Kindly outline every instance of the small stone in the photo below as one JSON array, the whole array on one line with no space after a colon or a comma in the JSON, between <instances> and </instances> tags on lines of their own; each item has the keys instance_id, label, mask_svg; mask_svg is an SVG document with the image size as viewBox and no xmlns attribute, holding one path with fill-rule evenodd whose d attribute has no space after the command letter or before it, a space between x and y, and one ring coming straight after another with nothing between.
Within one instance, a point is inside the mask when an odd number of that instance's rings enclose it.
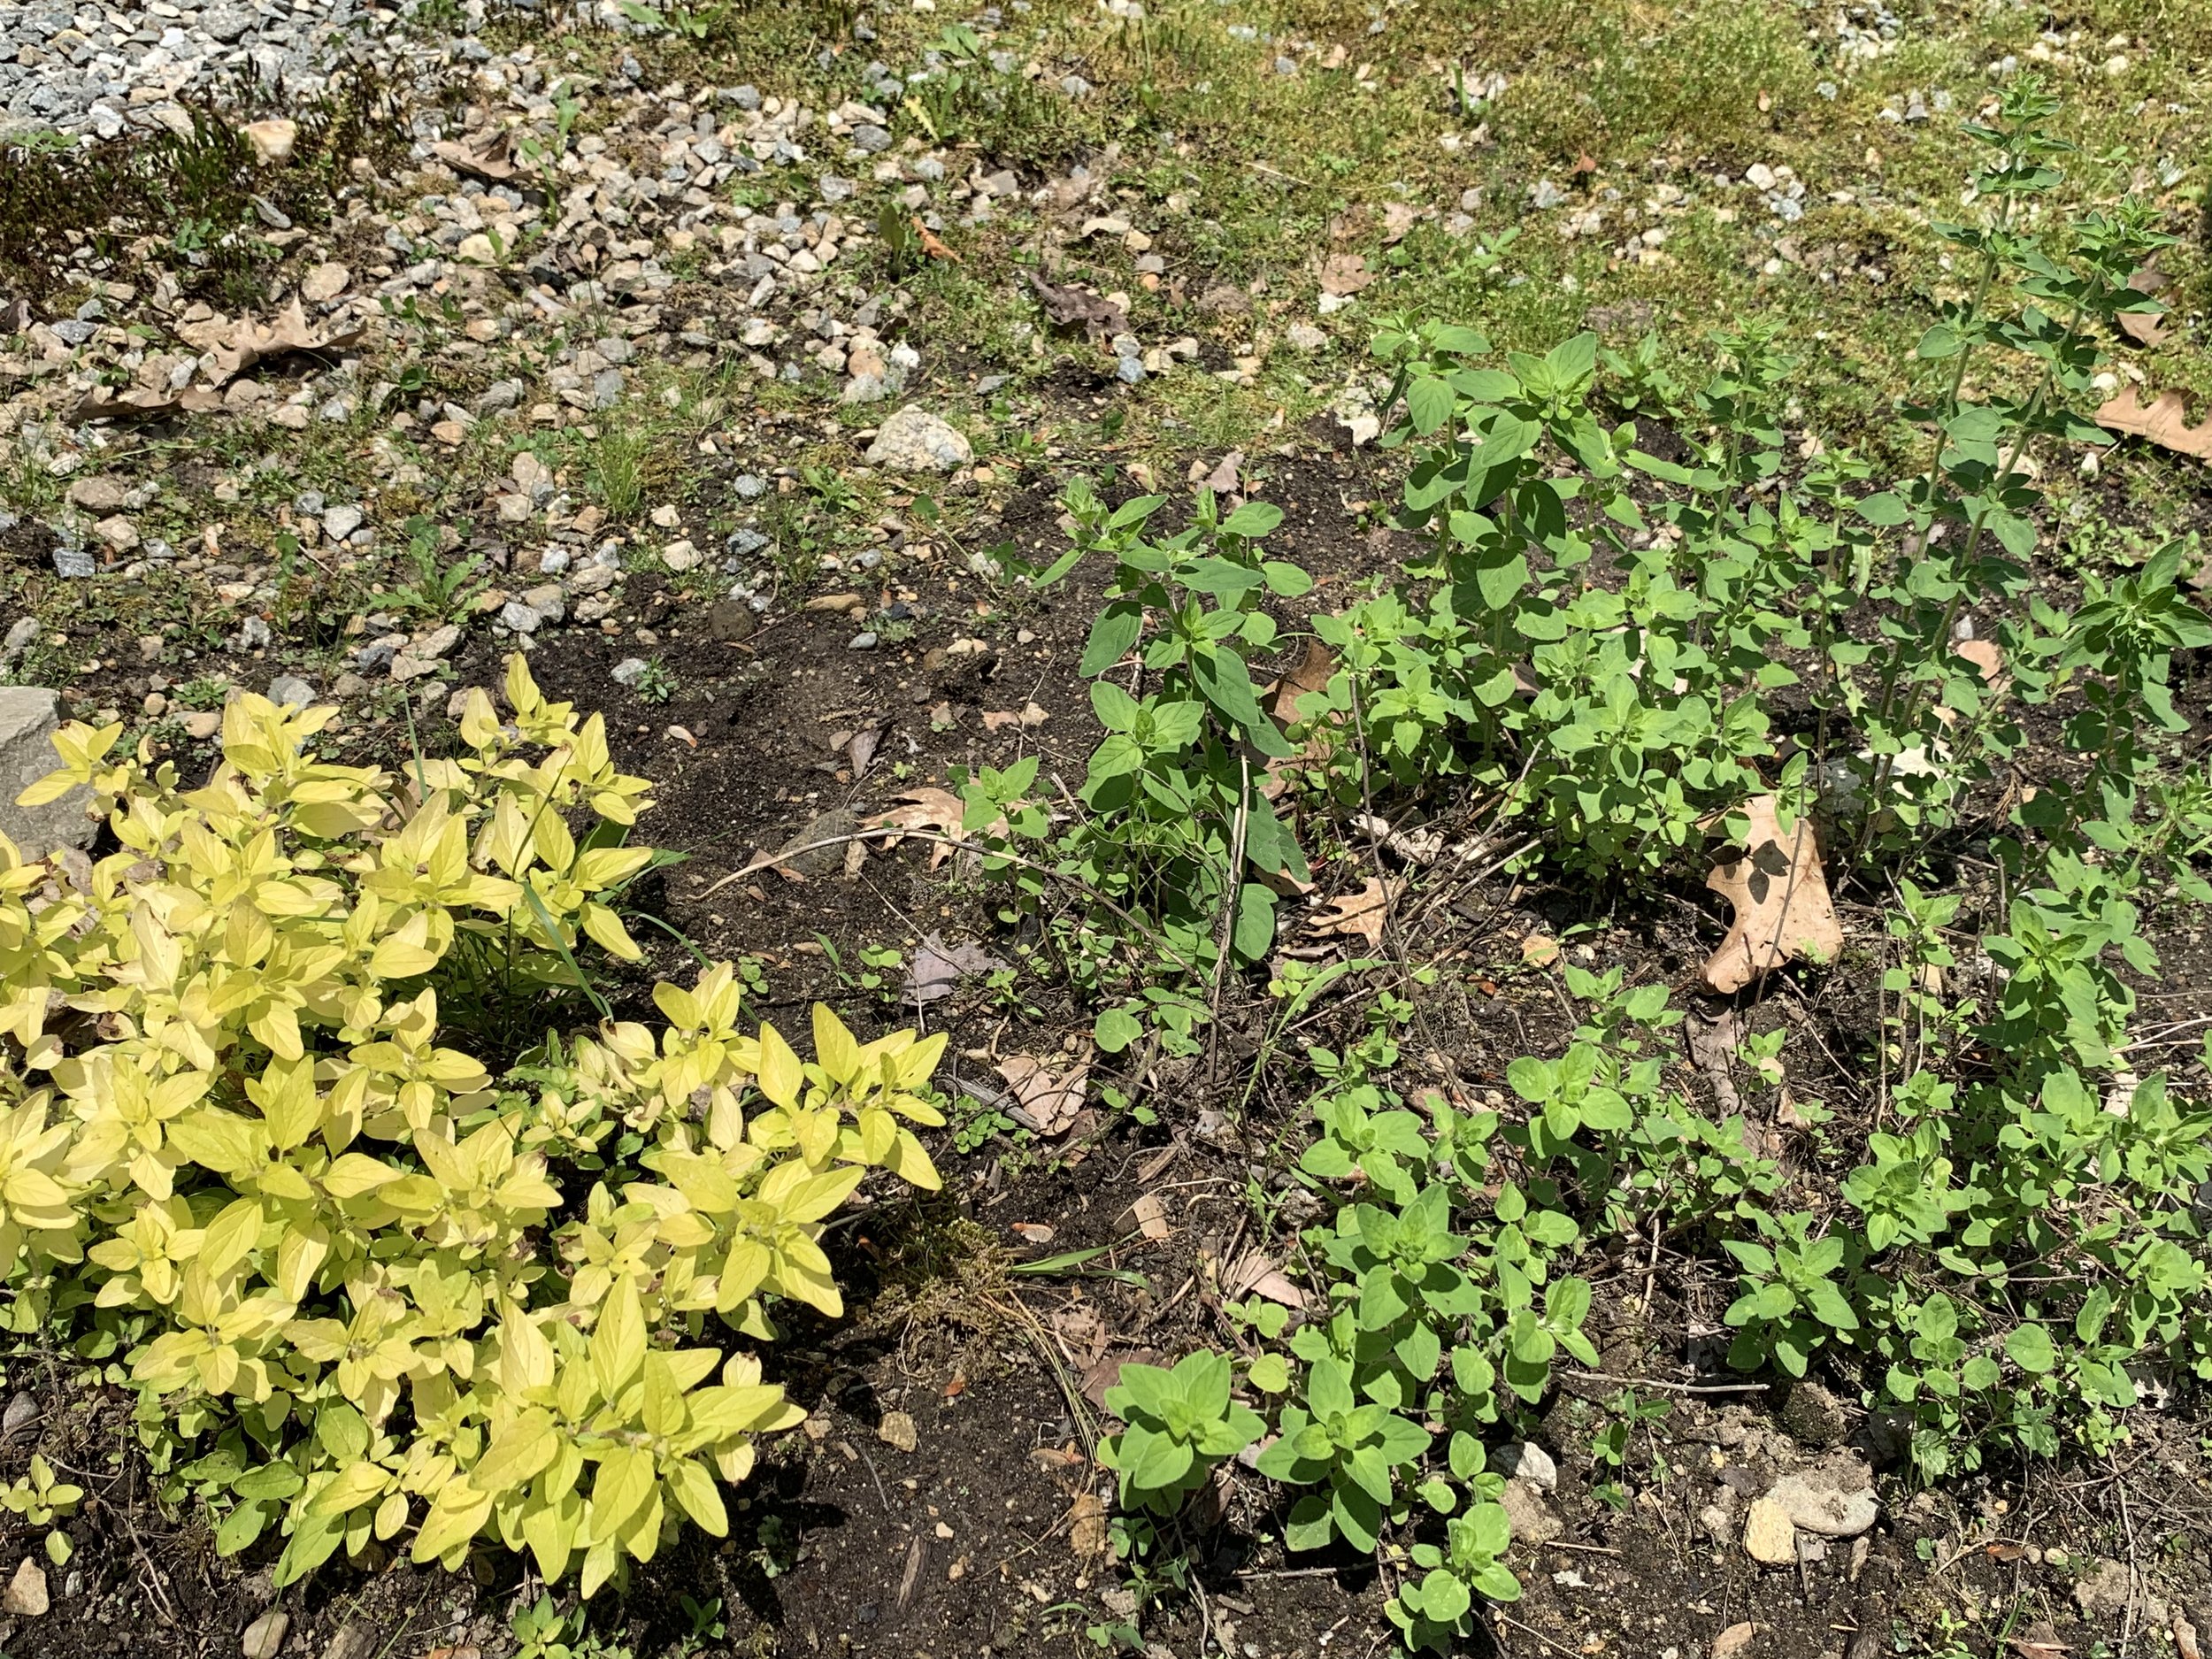
<instances>
[{"instance_id":1,"label":"small stone","mask_svg":"<svg viewBox=\"0 0 2212 1659\"><path fill-rule=\"evenodd\" d=\"M2111 1559L2099 1559L2089 1575L2076 1584L2073 1597L2085 1617L2121 1616L2136 1598L2132 1574L2126 1565Z\"/></svg>"},{"instance_id":2,"label":"small stone","mask_svg":"<svg viewBox=\"0 0 2212 1659\"><path fill-rule=\"evenodd\" d=\"M739 497L745 500L757 499L765 495L769 488L768 480L762 476L751 474L739 474L733 480L733 488Z\"/></svg>"},{"instance_id":3,"label":"small stone","mask_svg":"<svg viewBox=\"0 0 2212 1659\"><path fill-rule=\"evenodd\" d=\"M848 649L854 651L865 651L874 649L879 642L878 634L872 630L864 630L854 636L849 642Z\"/></svg>"},{"instance_id":4,"label":"small stone","mask_svg":"<svg viewBox=\"0 0 2212 1659\"><path fill-rule=\"evenodd\" d=\"M69 488L66 498L71 504L102 517L120 511L127 503L127 488L121 480L104 475L96 475L76 480Z\"/></svg>"},{"instance_id":5,"label":"small stone","mask_svg":"<svg viewBox=\"0 0 2212 1659\"><path fill-rule=\"evenodd\" d=\"M649 665L644 659L634 657L622 660L611 672L610 676L615 682L626 687L634 686L647 672Z\"/></svg>"},{"instance_id":6,"label":"small stone","mask_svg":"<svg viewBox=\"0 0 2212 1659\"><path fill-rule=\"evenodd\" d=\"M499 621L504 626L517 634L533 634L541 625L541 619L535 609L518 601L509 601L503 607L499 614Z\"/></svg>"},{"instance_id":7,"label":"small stone","mask_svg":"<svg viewBox=\"0 0 2212 1659\"><path fill-rule=\"evenodd\" d=\"M195 710L184 714L181 723L188 737L195 741L206 741L211 739L220 731L223 715L218 710Z\"/></svg>"},{"instance_id":8,"label":"small stone","mask_svg":"<svg viewBox=\"0 0 2212 1659\"><path fill-rule=\"evenodd\" d=\"M1757 1626L1748 1622L1741 1622L1726 1628L1715 1638L1710 1651L1710 1659L1733 1659L1751 1645L1756 1634Z\"/></svg>"},{"instance_id":9,"label":"small stone","mask_svg":"<svg viewBox=\"0 0 2212 1659\"><path fill-rule=\"evenodd\" d=\"M360 527L365 518L360 507L350 505L341 505L329 508L322 514L321 526L325 535L335 543L343 541Z\"/></svg>"},{"instance_id":10,"label":"small stone","mask_svg":"<svg viewBox=\"0 0 2212 1659\"><path fill-rule=\"evenodd\" d=\"M50 689L24 687L0 687L0 830L27 858L39 858L62 847L81 848L90 841L96 825L85 813L90 793L81 785L54 802L29 808L17 804L17 795L61 764L51 741L61 726L58 695Z\"/></svg>"},{"instance_id":11,"label":"small stone","mask_svg":"<svg viewBox=\"0 0 2212 1659\"><path fill-rule=\"evenodd\" d=\"M1796 1529L1787 1511L1770 1499L1763 1497L1753 1502L1747 1515L1743 1536L1744 1549L1754 1559L1766 1564L1785 1565L1796 1563Z\"/></svg>"},{"instance_id":12,"label":"small stone","mask_svg":"<svg viewBox=\"0 0 2212 1659\"><path fill-rule=\"evenodd\" d=\"M4 1594L0 1593L0 1611L15 1617L38 1617L46 1615L50 1605L48 1586L43 1570L34 1558L27 1556L19 1563Z\"/></svg>"},{"instance_id":13,"label":"small stone","mask_svg":"<svg viewBox=\"0 0 2212 1659\"><path fill-rule=\"evenodd\" d=\"M916 1425L910 1415L901 1411L884 1412L878 1428L878 1436L884 1442L903 1452L913 1453L918 1448L918 1441Z\"/></svg>"},{"instance_id":14,"label":"small stone","mask_svg":"<svg viewBox=\"0 0 2212 1659\"><path fill-rule=\"evenodd\" d=\"M1559 1538L1564 1532L1564 1523L1551 1509L1534 1483L1523 1479L1513 1479L1507 1482L1499 1502L1509 1517L1515 1542L1534 1548Z\"/></svg>"},{"instance_id":15,"label":"small stone","mask_svg":"<svg viewBox=\"0 0 2212 1659\"><path fill-rule=\"evenodd\" d=\"M37 1398L27 1390L19 1390L9 1399L4 1414L0 1414L0 1436L12 1438L37 1421L41 1414Z\"/></svg>"},{"instance_id":16,"label":"small stone","mask_svg":"<svg viewBox=\"0 0 2212 1659\"><path fill-rule=\"evenodd\" d=\"M292 153L297 134L297 125L290 119L274 119L247 124L241 132L253 151L257 163L263 165L274 165L286 162Z\"/></svg>"},{"instance_id":17,"label":"small stone","mask_svg":"<svg viewBox=\"0 0 2212 1659\"><path fill-rule=\"evenodd\" d=\"M364 695L370 689L370 682L358 674L349 671L339 674L333 682L330 693L334 699L349 699Z\"/></svg>"},{"instance_id":18,"label":"small stone","mask_svg":"<svg viewBox=\"0 0 2212 1659\"><path fill-rule=\"evenodd\" d=\"M334 298L346 288L350 280L350 273L345 265L334 261L319 265L307 273L301 281L300 296L309 303L320 303Z\"/></svg>"},{"instance_id":19,"label":"small stone","mask_svg":"<svg viewBox=\"0 0 2212 1659\"><path fill-rule=\"evenodd\" d=\"M242 1659L274 1659L281 1648L289 1627L289 1615L280 1609L273 1609L258 1617L246 1627L242 1639Z\"/></svg>"},{"instance_id":20,"label":"small stone","mask_svg":"<svg viewBox=\"0 0 2212 1659\"><path fill-rule=\"evenodd\" d=\"M58 575L68 580L84 580L93 576L97 569L91 552L81 547L64 543L55 546L51 554L53 566Z\"/></svg>"},{"instance_id":21,"label":"small stone","mask_svg":"<svg viewBox=\"0 0 2212 1659\"><path fill-rule=\"evenodd\" d=\"M708 611L707 627L710 638L721 642L740 642L749 638L758 629L758 620L749 603L738 599L725 599L715 603Z\"/></svg>"},{"instance_id":22,"label":"small stone","mask_svg":"<svg viewBox=\"0 0 2212 1659\"><path fill-rule=\"evenodd\" d=\"M315 693L311 683L301 677L294 675L281 675L272 680L267 695L271 701L280 705L304 707L313 700Z\"/></svg>"},{"instance_id":23,"label":"small stone","mask_svg":"<svg viewBox=\"0 0 2212 1659\"><path fill-rule=\"evenodd\" d=\"M864 457L869 465L902 472L930 471L943 472L972 464L973 453L968 440L947 422L914 403L901 409L883 423Z\"/></svg>"},{"instance_id":24,"label":"small stone","mask_svg":"<svg viewBox=\"0 0 2212 1659\"><path fill-rule=\"evenodd\" d=\"M1871 1486L1871 1472L1863 1462L1847 1454L1777 1481L1763 1500L1780 1508L1800 1530L1828 1537L1852 1538L1868 1531L1878 1517L1879 1504Z\"/></svg>"},{"instance_id":25,"label":"small stone","mask_svg":"<svg viewBox=\"0 0 2212 1659\"><path fill-rule=\"evenodd\" d=\"M324 1651L322 1659L375 1659L380 1645L375 1630L366 1622L350 1621L340 1628Z\"/></svg>"},{"instance_id":26,"label":"small stone","mask_svg":"<svg viewBox=\"0 0 2212 1659\"><path fill-rule=\"evenodd\" d=\"M1525 1479L1546 1492L1556 1491L1559 1477L1555 1459L1540 1447L1525 1442L1509 1444L1500 1450L1495 1462L1496 1471L1507 1478Z\"/></svg>"}]
</instances>

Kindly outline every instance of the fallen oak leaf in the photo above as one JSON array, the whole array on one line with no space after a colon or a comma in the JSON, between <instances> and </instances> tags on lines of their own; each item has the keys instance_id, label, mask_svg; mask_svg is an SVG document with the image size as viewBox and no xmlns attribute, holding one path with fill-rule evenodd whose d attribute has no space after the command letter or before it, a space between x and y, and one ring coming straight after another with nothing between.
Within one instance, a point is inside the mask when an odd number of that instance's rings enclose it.
<instances>
[{"instance_id":1,"label":"fallen oak leaf","mask_svg":"<svg viewBox=\"0 0 2212 1659\"><path fill-rule=\"evenodd\" d=\"M1287 728L1301 718L1297 704L1302 696L1325 691L1337 671L1339 662L1333 649L1317 638L1308 638L1299 660L1288 672L1263 688L1268 711L1278 724Z\"/></svg>"},{"instance_id":2,"label":"fallen oak leaf","mask_svg":"<svg viewBox=\"0 0 2212 1659\"><path fill-rule=\"evenodd\" d=\"M220 395L210 388L195 386L173 393L139 387L111 396L103 387L88 391L80 401L70 417L73 422L98 419L149 419L178 413L202 414L216 412L224 407Z\"/></svg>"},{"instance_id":3,"label":"fallen oak leaf","mask_svg":"<svg viewBox=\"0 0 2212 1659\"><path fill-rule=\"evenodd\" d=\"M2141 404L2137 388L2131 386L2097 410L2096 422L2109 430L2139 436L2160 447L2202 460L2212 461L2212 418L2192 428L2186 422L2185 401L2180 392L2170 390L2159 394L2147 409Z\"/></svg>"},{"instance_id":4,"label":"fallen oak leaf","mask_svg":"<svg viewBox=\"0 0 2212 1659\"><path fill-rule=\"evenodd\" d=\"M2155 309L2122 311L2116 317L2117 325L2128 337L2142 346L2154 348L2165 344L2172 336L2172 331L2166 326L2164 307ZM2131 273L2127 288L2150 300L2168 286L2168 278L2154 265L2147 265Z\"/></svg>"},{"instance_id":5,"label":"fallen oak leaf","mask_svg":"<svg viewBox=\"0 0 2212 1659\"><path fill-rule=\"evenodd\" d=\"M1371 284L1377 273L1368 269L1365 257L1348 252L1330 254L1321 263L1319 270L1320 285L1324 293L1339 297L1355 295Z\"/></svg>"},{"instance_id":6,"label":"fallen oak leaf","mask_svg":"<svg viewBox=\"0 0 2212 1659\"><path fill-rule=\"evenodd\" d=\"M980 718L986 732L994 732L1011 728L1032 730L1047 722L1050 717L1048 711L1032 699L1018 711L984 711Z\"/></svg>"},{"instance_id":7,"label":"fallen oak leaf","mask_svg":"<svg viewBox=\"0 0 2212 1659\"><path fill-rule=\"evenodd\" d=\"M457 171L495 183L508 181L517 172L511 157L511 134L504 128L483 132L467 142L441 140L432 145L432 153Z\"/></svg>"},{"instance_id":8,"label":"fallen oak leaf","mask_svg":"<svg viewBox=\"0 0 2212 1659\"><path fill-rule=\"evenodd\" d=\"M995 1069L1009 1087L1012 1100L1006 1110L1015 1120L1040 1135L1057 1136L1066 1133L1083 1107L1089 1068L1087 1059L1064 1073L1055 1074L1036 1056L1015 1054L999 1064Z\"/></svg>"},{"instance_id":9,"label":"fallen oak leaf","mask_svg":"<svg viewBox=\"0 0 2212 1659\"><path fill-rule=\"evenodd\" d=\"M1778 798L1770 795L1755 797L1743 806L1748 826L1745 851L1715 866L1705 885L1731 901L1735 918L1726 936L1701 971L1707 987L1719 995L1732 995L1785 962L1801 959L1832 962L1841 950L1845 937L1831 901L1811 818L1801 815L1786 836L1779 826Z\"/></svg>"},{"instance_id":10,"label":"fallen oak leaf","mask_svg":"<svg viewBox=\"0 0 2212 1659\"><path fill-rule=\"evenodd\" d=\"M307 320L302 303L296 298L272 325L262 325L250 317L242 317L230 331L228 339L209 353L208 368L212 385L222 386L260 363L296 352L328 353L345 350L359 342L364 330L359 326L326 334L319 332Z\"/></svg>"},{"instance_id":11,"label":"fallen oak leaf","mask_svg":"<svg viewBox=\"0 0 2212 1659\"><path fill-rule=\"evenodd\" d=\"M1308 931L1320 936L1356 936L1365 940L1371 948L1379 948L1391 902L1399 884L1386 885L1382 879L1371 877L1358 892L1337 898L1309 919Z\"/></svg>"},{"instance_id":12,"label":"fallen oak leaf","mask_svg":"<svg viewBox=\"0 0 2212 1659\"><path fill-rule=\"evenodd\" d=\"M897 804L865 820L869 828L920 832L932 830L956 839L964 835L964 803L949 790L934 786L926 786L902 793ZM952 855L953 848L941 840L932 846L930 867L933 870ZM985 830L986 834L1002 834L1007 827L1002 816ZM886 838L886 847L897 845L898 836Z\"/></svg>"},{"instance_id":13,"label":"fallen oak leaf","mask_svg":"<svg viewBox=\"0 0 2212 1659\"><path fill-rule=\"evenodd\" d=\"M1261 1251L1251 1251L1242 1257L1230 1271L1225 1287L1230 1295L1257 1294L1294 1310L1302 1311L1306 1308L1305 1293L1282 1271L1279 1263Z\"/></svg>"}]
</instances>

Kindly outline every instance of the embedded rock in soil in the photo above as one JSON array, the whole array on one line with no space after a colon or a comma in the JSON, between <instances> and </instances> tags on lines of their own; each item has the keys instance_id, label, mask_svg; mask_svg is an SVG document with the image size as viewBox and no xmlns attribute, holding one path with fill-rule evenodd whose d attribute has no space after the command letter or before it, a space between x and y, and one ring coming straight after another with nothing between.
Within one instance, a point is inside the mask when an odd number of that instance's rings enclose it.
<instances>
[{"instance_id":1,"label":"embedded rock in soil","mask_svg":"<svg viewBox=\"0 0 2212 1659\"><path fill-rule=\"evenodd\" d=\"M375 1659L380 1647L375 1632L368 1624L351 1620L339 1630L323 1653L322 1659Z\"/></svg>"},{"instance_id":2,"label":"embedded rock in soil","mask_svg":"<svg viewBox=\"0 0 2212 1659\"><path fill-rule=\"evenodd\" d=\"M1508 1481L1499 1501L1508 1515L1515 1541L1536 1548L1560 1537L1565 1529L1563 1522L1546 1502L1537 1486L1524 1479Z\"/></svg>"},{"instance_id":3,"label":"embedded rock in soil","mask_svg":"<svg viewBox=\"0 0 2212 1659\"><path fill-rule=\"evenodd\" d=\"M2154 1623L2164 1624L2169 1610L2163 1602L2136 1589L2135 1575L2126 1564L2109 1559L2099 1559L2089 1575L2077 1583L2072 1594L2085 1617L2121 1616L2132 1605L2135 1612Z\"/></svg>"},{"instance_id":4,"label":"embedded rock in soil","mask_svg":"<svg viewBox=\"0 0 2212 1659\"><path fill-rule=\"evenodd\" d=\"M244 1659L273 1659L282 1647L291 1623L288 1615L281 1610L273 1609L257 1617L246 1627L242 1638L241 1646Z\"/></svg>"},{"instance_id":5,"label":"embedded rock in soil","mask_svg":"<svg viewBox=\"0 0 2212 1659\"><path fill-rule=\"evenodd\" d=\"M1778 1479L1763 1501L1778 1507L1798 1529L1828 1537L1854 1538L1869 1530L1880 1513L1868 1466L1855 1456L1847 1455L1829 1459L1809 1470Z\"/></svg>"},{"instance_id":6,"label":"embedded rock in soil","mask_svg":"<svg viewBox=\"0 0 2212 1659\"><path fill-rule=\"evenodd\" d=\"M1763 1497L1752 1502L1747 1517L1742 1541L1747 1553L1758 1562L1778 1565L1793 1564L1796 1560L1796 1529L1787 1511L1770 1499Z\"/></svg>"},{"instance_id":7,"label":"embedded rock in soil","mask_svg":"<svg viewBox=\"0 0 2212 1659\"><path fill-rule=\"evenodd\" d=\"M864 457L869 465L902 472L948 472L972 462L972 449L967 439L949 424L918 405L909 404L885 421Z\"/></svg>"},{"instance_id":8,"label":"embedded rock in soil","mask_svg":"<svg viewBox=\"0 0 2212 1659\"><path fill-rule=\"evenodd\" d=\"M707 626L710 637L720 642L740 642L748 639L758 629L757 617L748 603L741 600L726 599L713 603L708 612Z\"/></svg>"},{"instance_id":9,"label":"embedded rock in soil","mask_svg":"<svg viewBox=\"0 0 2212 1659\"><path fill-rule=\"evenodd\" d=\"M789 850L797 854L785 861L782 867L810 879L829 875L843 868L849 842L836 839L854 835L860 826L854 813L839 808L820 814L779 851ZM815 842L831 842L826 846L815 846Z\"/></svg>"},{"instance_id":10,"label":"embedded rock in soil","mask_svg":"<svg viewBox=\"0 0 2212 1659\"><path fill-rule=\"evenodd\" d=\"M34 1558L26 1557L19 1563L4 1593L0 1593L0 1611L15 1617L42 1617L48 1610L50 1603L47 1582L43 1570Z\"/></svg>"},{"instance_id":11,"label":"embedded rock in soil","mask_svg":"<svg viewBox=\"0 0 2212 1659\"><path fill-rule=\"evenodd\" d=\"M1555 1461L1540 1448L1530 1443L1514 1443L1501 1448L1494 1462L1497 1471L1509 1479L1523 1479L1547 1492L1556 1491L1559 1478Z\"/></svg>"},{"instance_id":12,"label":"embedded rock in soil","mask_svg":"<svg viewBox=\"0 0 2212 1659\"><path fill-rule=\"evenodd\" d=\"M58 800L27 809L16 803L17 795L57 768L60 762L50 740L60 725L58 695L51 690L34 687L0 687L0 834L6 835L27 858L37 859L63 846L81 848L90 842L96 826L83 810L89 793L81 786Z\"/></svg>"}]
</instances>

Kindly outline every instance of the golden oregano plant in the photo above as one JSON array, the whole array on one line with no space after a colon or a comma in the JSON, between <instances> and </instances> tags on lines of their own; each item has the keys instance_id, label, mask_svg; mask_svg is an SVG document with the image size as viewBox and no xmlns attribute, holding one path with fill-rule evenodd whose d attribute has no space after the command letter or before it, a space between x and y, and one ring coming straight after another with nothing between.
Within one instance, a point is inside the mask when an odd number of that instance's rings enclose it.
<instances>
[{"instance_id":1,"label":"golden oregano plant","mask_svg":"<svg viewBox=\"0 0 2212 1659\"><path fill-rule=\"evenodd\" d=\"M606 1018L588 1032L545 1034L517 1056L472 1055L463 1038L492 1000L580 986L578 950L640 957L613 905L656 854L622 844L649 786L612 767L602 719L543 699L518 655L508 665L506 720L480 689L469 695L457 758L418 761L403 775L319 761L307 745L334 713L240 695L225 710L222 764L196 789L150 755L114 758L120 727L68 726L54 740L65 764L23 797L35 803L88 786L120 845L99 859L0 849L0 1321L21 1338L71 1340L137 1387L141 1433L160 1458L216 1437L234 1448L221 1545L242 1548L273 1523L286 1536L278 1581L411 1535L413 1558L458 1566L480 1534L531 1555L549 1581L578 1569L586 1594L651 1555L687 1517L717 1535L727 1530L721 1486L748 1475L760 1439L804 1415L720 1329L769 1341L776 1298L842 1311L819 1233L872 1167L926 1189L940 1180L909 1125L943 1121L921 1094L945 1041L902 1032L864 1044L819 1006L808 1063L770 1026L741 1032L740 981L726 963L653 993L664 1026Z\"/></svg>"}]
</instances>

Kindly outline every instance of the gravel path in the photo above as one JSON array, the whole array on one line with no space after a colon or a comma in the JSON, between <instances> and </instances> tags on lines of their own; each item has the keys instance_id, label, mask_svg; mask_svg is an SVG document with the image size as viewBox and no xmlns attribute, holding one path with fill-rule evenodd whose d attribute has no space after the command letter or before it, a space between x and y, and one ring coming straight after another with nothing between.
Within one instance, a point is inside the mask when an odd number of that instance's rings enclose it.
<instances>
[{"instance_id":1,"label":"gravel path","mask_svg":"<svg viewBox=\"0 0 2212 1659\"><path fill-rule=\"evenodd\" d=\"M398 15L345 0L218 0L213 4L127 5L44 0L21 6L0 0L0 137L41 130L114 137L134 125L187 122L179 101L236 77L257 78L303 96L320 88L323 71L346 40L381 34Z\"/></svg>"}]
</instances>

